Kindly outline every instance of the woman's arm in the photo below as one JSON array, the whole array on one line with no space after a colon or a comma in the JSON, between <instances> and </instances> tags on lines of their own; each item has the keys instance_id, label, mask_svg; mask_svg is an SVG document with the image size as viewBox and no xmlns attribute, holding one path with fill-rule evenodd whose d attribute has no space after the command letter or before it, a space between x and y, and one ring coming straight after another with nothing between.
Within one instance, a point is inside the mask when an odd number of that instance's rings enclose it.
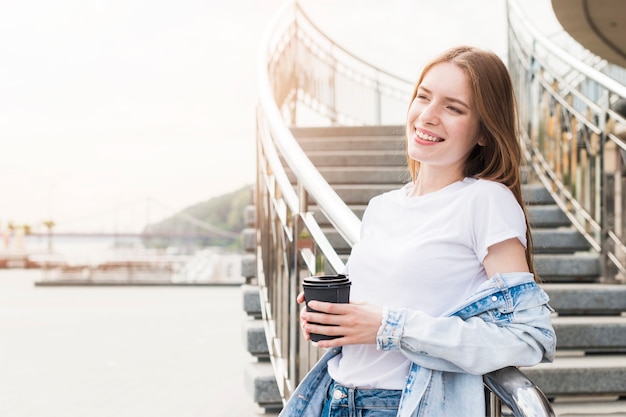
<instances>
[{"instance_id":1,"label":"woman's arm","mask_svg":"<svg viewBox=\"0 0 626 417\"><path fill-rule=\"evenodd\" d=\"M491 322L479 317L474 317L464 320L458 317L432 317L418 311L393 309L388 312L392 317L387 319L380 330L378 342L381 349L402 351L408 358L422 366L432 369L448 371L458 371L481 374L507 366L530 366L545 360L552 360L556 343L556 337L551 324L551 310L547 304L548 296L537 286L533 291L537 299L536 303L514 312L510 321ZM529 270L525 255L525 248L517 238L512 238L490 246L483 263L487 276L527 273Z\"/></svg>"},{"instance_id":2,"label":"woman's arm","mask_svg":"<svg viewBox=\"0 0 626 417\"><path fill-rule=\"evenodd\" d=\"M389 309L387 323L382 327L378 340L380 350L398 350L412 361L423 367L435 370L481 374L508 366L531 366L543 361L553 360L556 343L556 337L551 324L551 309L545 304L538 304L532 307L516 310L511 320L487 321L484 317L476 316L464 320L459 317L432 317L418 311L402 309ZM536 287L537 293L543 291Z\"/></svg>"},{"instance_id":3,"label":"woman's arm","mask_svg":"<svg viewBox=\"0 0 626 417\"><path fill-rule=\"evenodd\" d=\"M310 341L309 334L314 333L334 336L343 335L344 337L327 341L318 341L318 347L332 347L350 344L371 344L376 343L377 334L382 323L382 316L383 308L366 303L354 302L347 304L335 304L311 301L309 307L327 314L309 313L303 308L300 315L302 327L306 339ZM526 262L524 245L516 238L512 238L491 246L484 260L484 265L488 276L492 276L497 273L518 272L528 272L528 266ZM304 296L302 292L298 297L298 303L304 303ZM333 326L334 327L316 325L311 323L319 323Z\"/></svg>"},{"instance_id":4,"label":"woman's arm","mask_svg":"<svg viewBox=\"0 0 626 417\"><path fill-rule=\"evenodd\" d=\"M549 359L553 355L555 336L551 324L551 309L545 305L538 305L533 309L515 313L519 322L502 325L486 322L480 318L472 318L465 321L457 317L432 317L422 312L403 309L389 309L393 317L383 313L383 308L366 303L334 304L311 301L310 307L327 314L307 313L304 308L300 316L306 338L310 332L345 336L336 339L318 342L318 346L325 348L350 344L378 343L380 349L401 351L411 360L423 366L438 370L471 372L479 374L510 365L524 366L540 362L544 357ZM515 237L491 246L484 261L485 270L489 275L516 273L528 273L524 247ZM334 327L320 326L312 323L330 324ZM403 314L398 323L397 314ZM298 302L305 301L301 295Z\"/></svg>"},{"instance_id":5,"label":"woman's arm","mask_svg":"<svg viewBox=\"0 0 626 417\"><path fill-rule=\"evenodd\" d=\"M354 343L377 343L380 350L398 350L412 361L426 368L443 371L482 374L507 366L529 366L553 359L556 342L556 337L551 324L551 310L547 304L547 296L539 287L535 287L524 307L516 309L512 318L498 322L488 321L480 317L472 317L465 320L459 317L433 317L419 311L397 308L385 309L384 322L380 326L381 308L364 304L346 304L314 303L313 308L332 314L302 313L305 334L311 332L332 335L345 335L338 339L318 341L318 346L323 348ZM337 327L327 327L312 324L308 321L334 325Z\"/></svg>"},{"instance_id":6,"label":"woman's arm","mask_svg":"<svg viewBox=\"0 0 626 417\"><path fill-rule=\"evenodd\" d=\"M487 276L491 277L498 273L521 272L529 272L529 267L526 260L525 248L517 238L511 238L493 245L488 248L488 252L483 261L483 265Z\"/></svg>"}]
</instances>

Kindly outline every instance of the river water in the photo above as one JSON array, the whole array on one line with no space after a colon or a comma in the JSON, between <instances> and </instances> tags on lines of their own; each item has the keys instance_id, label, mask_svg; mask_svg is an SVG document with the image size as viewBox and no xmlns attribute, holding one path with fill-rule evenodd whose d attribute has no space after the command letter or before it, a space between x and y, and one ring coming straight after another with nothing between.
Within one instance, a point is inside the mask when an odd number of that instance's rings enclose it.
<instances>
[{"instance_id":1,"label":"river water","mask_svg":"<svg viewBox=\"0 0 626 417\"><path fill-rule=\"evenodd\" d=\"M37 287L33 284L40 276L40 270L0 270L0 417L227 417L256 415L259 410L244 387L244 367L251 358L243 346L243 324L247 318L243 312L241 288L236 287Z\"/></svg>"}]
</instances>

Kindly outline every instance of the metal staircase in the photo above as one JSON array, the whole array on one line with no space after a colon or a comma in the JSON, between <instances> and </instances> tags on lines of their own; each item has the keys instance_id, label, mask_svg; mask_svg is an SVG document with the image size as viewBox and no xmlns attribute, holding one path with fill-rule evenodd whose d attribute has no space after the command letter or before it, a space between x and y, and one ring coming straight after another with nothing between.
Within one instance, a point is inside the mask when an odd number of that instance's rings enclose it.
<instances>
[{"instance_id":1,"label":"metal staircase","mask_svg":"<svg viewBox=\"0 0 626 417\"><path fill-rule=\"evenodd\" d=\"M247 323L246 340L254 357L247 381L255 400L269 412L277 411L322 352L302 340L297 322L299 307L295 302L302 278L314 272L340 272L358 236L359 220L368 201L374 196L400 186L410 179L406 170L403 120L380 126L392 114L404 115L407 103L400 92L412 90L410 84L364 64L318 32L296 6L294 21L287 20L262 54L259 81L261 99L257 117L258 167L255 207L250 210L249 227L243 238L250 253L242 267L250 284L244 287L244 310L254 319ZM528 162L524 192L535 248L535 266L555 310L554 323L558 338L556 362L521 370L544 392L557 416L626 416L626 247L621 236L626 236L626 203L620 190L625 186L619 161L615 168L603 161L616 157L626 145L608 129L611 123L626 121L608 108L616 96L626 96L626 89L560 52L558 48L528 30L528 22L516 15L515 0L509 0L509 66L517 91L524 134L521 139ZM341 79L353 75L347 84L369 91L373 103L358 103L359 111L350 114L349 99L336 97ZM491 416L511 415L504 395L492 395L506 385L508 374L495 390L488 379ZM599 94L591 99L567 81L574 72ZM317 127L303 127L303 108L317 113L326 122ZM361 119L362 110L376 108L374 120ZM515 409L515 416L549 415ZM501 412L498 402L506 404Z\"/></svg>"}]
</instances>

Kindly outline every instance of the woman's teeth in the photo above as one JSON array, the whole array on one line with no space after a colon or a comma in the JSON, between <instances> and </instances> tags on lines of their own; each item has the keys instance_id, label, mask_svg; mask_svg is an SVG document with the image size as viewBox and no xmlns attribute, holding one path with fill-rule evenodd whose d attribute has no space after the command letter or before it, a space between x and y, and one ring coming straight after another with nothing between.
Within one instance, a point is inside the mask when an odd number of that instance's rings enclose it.
<instances>
[{"instance_id":1,"label":"woman's teeth","mask_svg":"<svg viewBox=\"0 0 626 417\"><path fill-rule=\"evenodd\" d=\"M428 141L435 142L439 142L443 140L441 139L424 133L420 131L416 130L416 135L421 139Z\"/></svg>"}]
</instances>

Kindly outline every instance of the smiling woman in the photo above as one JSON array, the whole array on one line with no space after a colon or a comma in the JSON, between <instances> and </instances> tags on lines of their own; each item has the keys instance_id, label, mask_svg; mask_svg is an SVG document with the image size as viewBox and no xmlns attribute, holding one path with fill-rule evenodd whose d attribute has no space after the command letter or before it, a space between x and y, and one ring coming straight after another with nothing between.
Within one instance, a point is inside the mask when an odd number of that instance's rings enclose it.
<instances>
[{"instance_id":1,"label":"smiling woman","mask_svg":"<svg viewBox=\"0 0 626 417\"><path fill-rule=\"evenodd\" d=\"M482 375L508 366L529 366L553 360L556 341L547 294L536 284L532 259L532 242L521 193L521 149L518 140L516 103L509 74L502 60L493 52L469 46L457 46L444 51L426 65L416 83L406 123L407 161L412 180L402 187L371 198L363 215L359 241L353 246L344 271L352 283L349 303L331 303L309 300L299 315L306 340L313 334L331 336L315 343L328 350L295 390L281 414L286 417L309 416L333 417L344 416L408 417L417 415L478 417L485 415ZM303 292L296 297L299 303L306 302Z\"/></svg>"}]
</instances>

